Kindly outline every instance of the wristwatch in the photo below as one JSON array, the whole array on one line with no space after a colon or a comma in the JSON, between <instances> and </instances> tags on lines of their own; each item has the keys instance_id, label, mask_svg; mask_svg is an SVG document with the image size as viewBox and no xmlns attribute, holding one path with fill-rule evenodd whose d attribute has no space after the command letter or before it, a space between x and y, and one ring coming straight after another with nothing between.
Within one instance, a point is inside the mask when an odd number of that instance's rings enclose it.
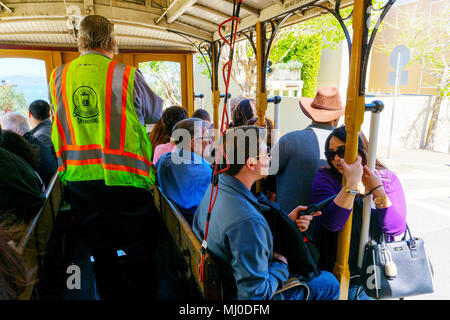
<instances>
[{"instance_id":1,"label":"wristwatch","mask_svg":"<svg viewBox=\"0 0 450 320\"><path fill-rule=\"evenodd\" d=\"M389 199L386 194L381 195L383 196L375 196L373 199L374 202L377 208L385 208L390 206L391 204L390 200Z\"/></svg>"}]
</instances>

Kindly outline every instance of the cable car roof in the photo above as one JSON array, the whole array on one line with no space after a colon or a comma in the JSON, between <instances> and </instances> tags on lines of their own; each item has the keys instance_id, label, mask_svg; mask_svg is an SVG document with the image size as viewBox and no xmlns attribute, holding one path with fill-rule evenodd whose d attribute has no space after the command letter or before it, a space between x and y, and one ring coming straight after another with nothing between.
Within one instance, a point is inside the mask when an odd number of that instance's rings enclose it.
<instances>
[{"instance_id":1,"label":"cable car roof","mask_svg":"<svg viewBox=\"0 0 450 320\"><path fill-rule=\"evenodd\" d=\"M35 0L0 0L0 45L7 46L59 47L76 48L75 32L81 16L96 14L107 17L115 24L116 36L120 49L149 50L191 51L195 49L191 42L212 41L219 39L218 29L220 24L232 16L233 0L116 0L56 0L51 2ZM242 30L253 26L259 21L268 21L293 11L297 12L285 22L284 27L326 13L324 9L310 6L314 4L334 8L336 1L322 0L244 0L241 8L239 29ZM351 5L354 1L342 0L341 8ZM225 29L222 33L226 34L229 30Z\"/></svg>"}]
</instances>

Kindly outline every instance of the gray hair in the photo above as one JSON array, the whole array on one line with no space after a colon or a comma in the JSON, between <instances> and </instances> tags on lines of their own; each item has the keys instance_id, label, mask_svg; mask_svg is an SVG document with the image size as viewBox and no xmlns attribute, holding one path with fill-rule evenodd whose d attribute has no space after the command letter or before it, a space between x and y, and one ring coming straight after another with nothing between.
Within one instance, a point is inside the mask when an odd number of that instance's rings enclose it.
<instances>
[{"instance_id":1,"label":"gray hair","mask_svg":"<svg viewBox=\"0 0 450 320\"><path fill-rule=\"evenodd\" d=\"M27 120L24 116L17 112L9 112L4 115L0 118L0 122L3 130L7 130L12 131L22 136L23 135L30 130L30 128Z\"/></svg>"},{"instance_id":2,"label":"gray hair","mask_svg":"<svg viewBox=\"0 0 450 320\"><path fill-rule=\"evenodd\" d=\"M197 118L188 118L177 122L173 128L172 133L172 137L177 145L183 140L179 138L189 137L189 140L196 138L198 138L198 134L202 135L202 130L198 130L201 128L207 128L207 124L204 120Z\"/></svg>"},{"instance_id":3,"label":"gray hair","mask_svg":"<svg viewBox=\"0 0 450 320\"><path fill-rule=\"evenodd\" d=\"M95 48L100 48L106 51L111 51L117 54L118 52L117 47L114 43L115 37L114 24L104 17L99 15L88 15L81 21L77 41L79 51L86 50L91 50Z\"/></svg>"}]
</instances>

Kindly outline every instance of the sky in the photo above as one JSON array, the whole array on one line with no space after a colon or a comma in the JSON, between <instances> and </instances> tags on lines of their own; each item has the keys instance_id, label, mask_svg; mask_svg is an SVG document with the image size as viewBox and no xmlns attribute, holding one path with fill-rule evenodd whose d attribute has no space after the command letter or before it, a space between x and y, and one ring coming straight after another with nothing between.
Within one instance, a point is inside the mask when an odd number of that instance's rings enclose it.
<instances>
[{"instance_id":1,"label":"sky","mask_svg":"<svg viewBox=\"0 0 450 320\"><path fill-rule=\"evenodd\" d=\"M34 76L42 77L42 76L46 77L45 63L44 61L35 59L30 59L6 58L2 58L0 61L0 78L8 77L13 75Z\"/></svg>"}]
</instances>

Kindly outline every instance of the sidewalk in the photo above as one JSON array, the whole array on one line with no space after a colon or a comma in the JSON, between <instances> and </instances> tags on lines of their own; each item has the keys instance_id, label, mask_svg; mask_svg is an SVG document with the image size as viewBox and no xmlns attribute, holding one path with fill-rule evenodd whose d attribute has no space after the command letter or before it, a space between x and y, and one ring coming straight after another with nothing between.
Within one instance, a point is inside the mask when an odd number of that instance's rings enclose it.
<instances>
[{"instance_id":1,"label":"sidewalk","mask_svg":"<svg viewBox=\"0 0 450 320\"><path fill-rule=\"evenodd\" d=\"M404 189L407 205L407 221L413 235L424 239L428 255L433 265L435 277L435 293L407 298L409 300L450 299L450 154L422 150L402 149L391 149L390 159L386 159L387 148L379 147L377 152L378 158L382 162L398 176Z\"/></svg>"}]
</instances>

